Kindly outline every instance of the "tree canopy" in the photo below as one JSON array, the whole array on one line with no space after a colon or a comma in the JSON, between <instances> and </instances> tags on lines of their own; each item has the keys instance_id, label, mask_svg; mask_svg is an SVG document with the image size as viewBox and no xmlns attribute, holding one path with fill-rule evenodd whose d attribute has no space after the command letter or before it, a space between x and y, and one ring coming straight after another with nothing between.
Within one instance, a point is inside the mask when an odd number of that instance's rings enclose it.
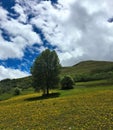
<instances>
[{"instance_id":1,"label":"tree canopy","mask_svg":"<svg viewBox=\"0 0 113 130\"><path fill-rule=\"evenodd\" d=\"M49 92L49 89L56 87L57 83L58 85L59 79L59 75L61 66L59 62L59 59L56 52L54 51L55 50L51 51L48 49L47 49L41 53L36 59L33 64L32 68L31 69L32 76L33 78L33 85L36 91L37 90L41 90L39 89L43 90L43 94L45 95L47 94L48 96Z\"/></svg>"},{"instance_id":2,"label":"tree canopy","mask_svg":"<svg viewBox=\"0 0 113 130\"><path fill-rule=\"evenodd\" d=\"M72 78L69 76L64 76L64 77L61 81L61 89L65 90L68 89L73 89L74 82Z\"/></svg>"}]
</instances>

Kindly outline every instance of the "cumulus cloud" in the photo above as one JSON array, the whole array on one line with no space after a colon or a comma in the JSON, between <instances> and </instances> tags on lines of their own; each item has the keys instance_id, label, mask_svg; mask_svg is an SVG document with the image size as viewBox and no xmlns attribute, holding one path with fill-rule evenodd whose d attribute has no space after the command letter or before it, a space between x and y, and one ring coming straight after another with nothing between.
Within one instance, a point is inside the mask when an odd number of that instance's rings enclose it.
<instances>
[{"instance_id":1,"label":"cumulus cloud","mask_svg":"<svg viewBox=\"0 0 113 130\"><path fill-rule=\"evenodd\" d=\"M38 28L41 28L44 34L46 39L50 42L51 45L53 45L57 46L58 54L63 65L72 65L76 63L81 60L113 60L113 58L109 55L109 51L112 50L113 34L113 24L112 24L107 21L110 16L111 18L112 10L111 5L113 5L113 2L104 0L100 0L97 2L92 1L94 0L68 0L66 1L62 0L58 0L59 4L55 7L50 4L51 3L47 1L45 2L41 2L41 3L37 8L40 15L35 15L37 16L31 19L31 24L35 24Z\"/></svg>"},{"instance_id":2,"label":"cumulus cloud","mask_svg":"<svg viewBox=\"0 0 113 130\"><path fill-rule=\"evenodd\" d=\"M10 12L7 11L1 7L0 8L1 15L0 20L0 59L15 58L22 58L24 55L24 51L27 46L32 47L36 43L40 45L40 47L33 50L40 52L46 48L41 41L40 34L35 32L33 28L34 26L38 29L40 29L43 34L45 40L52 46L56 46L56 50L59 56L62 65L66 66L71 65L83 60L108 60L113 61L111 54L113 50L113 23L109 23L107 20L113 16L113 2L110 0L99 0L95 2L94 0L58 0L57 4L52 5L50 1L30 0L29 1L23 0L15 0L16 3L14 7L12 7L18 15L16 19L9 16ZM6 40L3 36L4 30L8 35L10 40Z\"/></svg>"},{"instance_id":3,"label":"cumulus cloud","mask_svg":"<svg viewBox=\"0 0 113 130\"><path fill-rule=\"evenodd\" d=\"M39 36L36 32L34 32L32 25L28 23L28 24L21 23L18 19L15 19L8 16L9 12L4 9L1 7L0 6L0 10L2 17L0 19L0 47L1 45L0 50L0 59L15 58L22 58L24 54L24 50L27 46L31 46L36 43L38 44L42 44L41 40ZM9 39L9 41L5 39L4 40L3 34L4 32L8 35ZM20 12L21 14L21 11ZM6 53L7 52L9 53Z\"/></svg>"},{"instance_id":4,"label":"cumulus cloud","mask_svg":"<svg viewBox=\"0 0 113 130\"><path fill-rule=\"evenodd\" d=\"M18 21L21 22L26 23L27 21L27 16L24 11L24 10L21 5L17 4L12 8L18 13L18 16L19 14Z\"/></svg>"},{"instance_id":5,"label":"cumulus cloud","mask_svg":"<svg viewBox=\"0 0 113 130\"><path fill-rule=\"evenodd\" d=\"M8 78L12 79L16 79L17 78L29 76L30 75L26 72L23 72L17 69L5 68L5 67L0 65L0 74L1 72L0 76L0 80Z\"/></svg>"}]
</instances>

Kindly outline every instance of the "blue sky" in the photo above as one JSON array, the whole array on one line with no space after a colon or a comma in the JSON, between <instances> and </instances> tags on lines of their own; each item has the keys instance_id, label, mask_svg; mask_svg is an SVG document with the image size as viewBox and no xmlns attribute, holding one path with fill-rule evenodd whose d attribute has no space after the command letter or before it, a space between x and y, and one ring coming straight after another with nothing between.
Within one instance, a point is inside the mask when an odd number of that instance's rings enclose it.
<instances>
[{"instance_id":1,"label":"blue sky","mask_svg":"<svg viewBox=\"0 0 113 130\"><path fill-rule=\"evenodd\" d=\"M102 60L113 61L113 55L112 57L113 47L113 12L113 2L110 0L99 0L95 2L92 0L48 0L0 0L0 72L1 72L0 76L0 80L7 78L17 78L24 77L30 75L30 68L32 65L34 60L41 52L47 48L54 49L57 53L60 59L60 61L63 66L68 66L73 65L81 61L86 60Z\"/></svg>"}]
</instances>

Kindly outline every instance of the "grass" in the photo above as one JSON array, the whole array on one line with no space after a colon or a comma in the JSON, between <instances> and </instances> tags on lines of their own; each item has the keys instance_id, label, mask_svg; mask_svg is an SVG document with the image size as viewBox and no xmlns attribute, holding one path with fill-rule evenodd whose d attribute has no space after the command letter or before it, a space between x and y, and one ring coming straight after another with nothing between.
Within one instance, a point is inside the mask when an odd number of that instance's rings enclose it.
<instances>
[{"instance_id":1,"label":"grass","mask_svg":"<svg viewBox=\"0 0 113 130\"><path fill-rule=\"evenodd\" d=\"M10 98L14 96L12 93L13 92L8 92L10 93L5 93L0 95L0 101L9 99Z\"/></svg>"},{"instance_id":2,"label":"grass","mask_svg":"<svg viewBox=\"0 0 113 130\"><path fill-rule=\"evenodd\" d=\"M104 85L98 85L99 82L105 82L103 81L97 81L97 84L93 81L94 82L78 83L74 90L55 90L58 94L57 96L53 96L50 98L40 98L41 94L42 93L33 93L14 97L8 100L2 101L0 103L0 129L7 130L112 130L113 128L113 85L108 85L107 87L104 83ZM89 83L90 85L92 87L89 87ZM95 84L95 86L91 85Z\"/></svg>"},{"instance_id":3,"label":"grass","mask_svg":"<svg viewBox=\"0 0 113 130\"><path fill-rule=\"evenodd\" d=\"M91 81L85 82L77 82L77 86L79 87L83 86L81 87L91 87L89 88L94 87L94 88L97 87L101 87L101 85L103 89L103 87L106 88L108 86L112 86L113 84L113 79L106 79L102 80Z\"/></svg>"},{"instance_id":4,"label":"grass","mask_svg":"<svg viewBox=\"0 0 113 130\"><path fill-rule=\"evenodd\" d=\"M9 99L15 96L14 92L14 88L12 89L8 92L1 94L0 95L0 101ZM34 93L34 89L32 87L27 89L22 90L20 94L22 95L31 94L29 93Z\"/></svg>"}]
</instances>

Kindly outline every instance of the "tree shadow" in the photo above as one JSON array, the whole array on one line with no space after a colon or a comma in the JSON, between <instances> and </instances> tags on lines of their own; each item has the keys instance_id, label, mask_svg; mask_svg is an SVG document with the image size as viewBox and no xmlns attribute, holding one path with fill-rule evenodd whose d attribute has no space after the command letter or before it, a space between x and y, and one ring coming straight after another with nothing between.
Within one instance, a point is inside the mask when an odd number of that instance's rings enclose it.
<instances>
[{"instance_id":1,"label":"tree shadow","mask_svg":"<svg viewBox=\"0 0 113 130\"><path fill-rule=\"evenodd\" d=\"M28 98L23 101L31 101L42 100L52 98L56 98L60 96L60 93L56 92L58 93L52 93L48 95L43 95L41 96Z\"/></svg>"}]
</instances>

